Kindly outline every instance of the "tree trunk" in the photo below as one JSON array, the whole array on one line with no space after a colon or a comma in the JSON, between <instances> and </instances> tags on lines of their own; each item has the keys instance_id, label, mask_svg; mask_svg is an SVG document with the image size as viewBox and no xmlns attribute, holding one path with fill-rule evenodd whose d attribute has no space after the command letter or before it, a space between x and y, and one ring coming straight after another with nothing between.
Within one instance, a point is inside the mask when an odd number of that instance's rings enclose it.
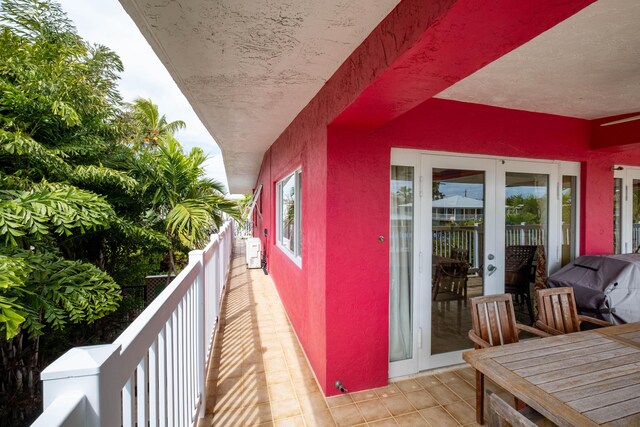
<instances>
[{"instance_id":1,"label":"tree trunk","mask_svg":"<svg viewBox=\"0 0 640 427\"><path fill-rule=\"evenodd\" d=\"M167 274L167 276L166 285L167 285L171 282L173 273L174 277L177 273L175 263L175 258L174 253L172 249L170 249L169 252L169 270ZM172 245L172 241L170 241L171 243Z\"/></svg>"},{"instance_id":2,"label":"tree trunk","mask_svg":"<svg viewBox=\"0 0 640 427\"><path fill-rule=\"evenodd\" d=\"M0 411L2 418L0 424L10 426L21 426L33 420L41 410L40 384L39 379L41 356L39 349L40 342L38 338L31 340L22 332L11 340L0 338Z\"/></svg>"}]
</instances>

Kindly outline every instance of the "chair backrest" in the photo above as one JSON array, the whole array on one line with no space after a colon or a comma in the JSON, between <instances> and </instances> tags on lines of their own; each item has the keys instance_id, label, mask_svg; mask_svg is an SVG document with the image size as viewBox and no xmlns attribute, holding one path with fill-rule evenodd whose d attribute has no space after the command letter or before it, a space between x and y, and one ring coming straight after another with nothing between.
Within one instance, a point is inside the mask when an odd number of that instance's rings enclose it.
<instances>
[{"instance_id":1,"label":"chair backrest","mask_svg":"<svg viewBox=\"0 0 640 427\"><path fill-rule=\"evenodd\" d=\"M469 249L454 247L455 248L451 248L450 254L450 258L457 260L464 261L468 263L469 261Z\"/></svg>"},{"instance_id":2,"label":"chair backrest","mask_svg":"<svg viewBox=\"0 0 640 427\"><path fill-rule=\"evenodd\" d=\"M511 294L501 294L475 297L469 298L472 322L472 326L474 333L492 346L501 345L518 342L518 331L516 327L516 322L512 298Z\"/></svg>"},{"instance_id":3,"label":"chair backrest","mask_svg":"<svg viewBox=\"0 0 640 427\"><path fill-rule=\"evenodd\" d=\"M537 250L537 245L513 245L505 247L505 283L510 284L528 285L531 282L535 280L535 270L533 267L533 263Z\"/></svg>"},{"instance_id":4,"label":"chair backrest","mask_svg":"<svg viewBox=\"0 0 640 427\"><path fill-rule=\"evenodd\" d=\"M489 404L489 414L488 427L501 427L509 425L515 427L536 427L537 425L523 414L508 404L496 394L487 389Z\"/></svg>"},{"instance_id":5,"label":"chair backrest","mask_svg":"<svg viewBox=\"0 0 640 427\"><path fill-rule=\"evenodd\" d=\"M465 288L468 277L469 264L465 262L455 262L457 263L445 264L440 264L434 266L435 272L434 283L437 287L439 292L446 292L455 295L457 299L463 299Z\"/></svg>"},{"instance_id":6,"label":"chair backrest","mask_svg":"<svg viewBox=\"0 0 640 427\"><path fill-rule=\"evenodd\" d=\"M578 317L573 288L571 287L554 288L540 289L536 290L536 295L538 307L538 321L562 333L571 333L580 331L580 321Z\"/></svg>"}]
</instances>

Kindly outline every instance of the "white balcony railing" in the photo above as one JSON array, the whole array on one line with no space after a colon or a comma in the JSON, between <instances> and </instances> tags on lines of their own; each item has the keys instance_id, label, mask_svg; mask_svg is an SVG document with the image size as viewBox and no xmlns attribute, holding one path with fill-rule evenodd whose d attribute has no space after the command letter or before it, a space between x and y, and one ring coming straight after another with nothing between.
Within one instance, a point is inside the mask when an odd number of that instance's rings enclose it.
<instances>
[{"instance_id":1,"label":"white balcony railing","mask_svg":"<svg viewBox=\"0 0 640 427\"><path fill-rule=\"evenodd\" d=\"M190 252L188 265L112 344L73 348L55 361L42 372L44 412L32 426L181 426L195 425L204 414L205 404L205 379L224 287L229 273L234 232L233 222L228 221L204 249Z\"/></svg>"},{"instance_id":2,"label":"white balcony railing","mask_svg":"<svg viewBox=\"0 0 640 427\"><path fill-rule=\"evenodd\" d=\"M251 220L247 220L247 221L241 224L236 224L235 235L235 237L239 239L241 238L245 238L252 237L253 229L253 223Z\"/></svg>"},{"instance_id":3,"label":"white balcony railing","mask_svg":"<svg viewBox=\"0 0 640 427\"><path fill-rule=\"evenodd\" d=\"M473 225L469 226L433 226L433 254L446 257L450 256L451 248L467 249L469 253L469 262L473 267L478 268L482 262L483 235L484 230L482 225ZM505 230L505 242L506 246L517 245L544 245L546 241L546 228L540 225L534 225L520 224L518 225L506 225ZM567 224L562 224L562 245L571 245L571 227Z\"/></svg>"}]
</instances>

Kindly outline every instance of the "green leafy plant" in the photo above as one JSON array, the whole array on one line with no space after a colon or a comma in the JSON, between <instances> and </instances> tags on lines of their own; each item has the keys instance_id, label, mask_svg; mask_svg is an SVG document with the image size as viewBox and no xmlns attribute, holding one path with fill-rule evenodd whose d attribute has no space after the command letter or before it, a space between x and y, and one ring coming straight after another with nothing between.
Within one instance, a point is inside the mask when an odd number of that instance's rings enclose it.
<instances>
[{"instance_id":1,"label":"green leafy plant","mask_svg":"<svg viewBox=\"0 0 640 427\"><path fill-rule=\"evenodd\" d=\"M38 371L51 354L41 347L41 338L64 333L75 326L95 323L116 310L121 299L120 288L110 275L124 267L130 253L144 249L161 253L168 246L164 234L148 229L145 212L150 205L151 196L144 198L144 190L133 175L133 164L140 159L126 140L135 127L116 89L117 74L123 70L119 58L106 47L86 44L78 35L59 5L49 1L27 0L3 0L0 6L0 355L0 417L3 425L24 424L38 409Z\"/></svg>"},{"instance_id":2,"label":"green leafy plant","mask_svg":"<svg viewBox=\"0 0 640 427\"><path fill-rule=\"evenodd\" d=\"M222 184L212 179L205 178L203 165L207 158L200 148L194 148L186 155L174 137L164 137L151 159L155 166L146 171L150 187L155 189L152 200L153 210L161 223L171 248L169 252L169 266L170 272L176 273L175 252L183 248L192 248L203 247L208 240L210 234L219 228L224 220L224 214L240 220L241 212L237 203L229 200L225 197L226 190Z\"/></svg>"}]
</instances>

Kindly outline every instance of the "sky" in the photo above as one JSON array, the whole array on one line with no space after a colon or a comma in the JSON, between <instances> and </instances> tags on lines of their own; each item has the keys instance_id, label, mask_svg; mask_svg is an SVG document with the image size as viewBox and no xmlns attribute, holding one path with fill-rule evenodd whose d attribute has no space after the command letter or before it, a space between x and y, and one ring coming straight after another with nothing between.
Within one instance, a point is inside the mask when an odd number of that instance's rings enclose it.
<instances>
[{"instance_id":1,"label":"sky","mask_svg":"<svg viewBox=\"0 0 640 427\"><path fill-rule=\"evenodd\" d=\"M138 97L149 98L159 107L160 113L166 115L168 121L181 120L186 122L186 128L175 135L187 152L193 147L201 147L210 158L205 165L207 176L222 182L228 188L221 152L217 144L202 124L184 96L131 19L117 0L57 0L73 22L80 36L86 41L107 46L121 57L124 67L119 84L120 92L127 103Z\"/></svg>"}]
</instances>

